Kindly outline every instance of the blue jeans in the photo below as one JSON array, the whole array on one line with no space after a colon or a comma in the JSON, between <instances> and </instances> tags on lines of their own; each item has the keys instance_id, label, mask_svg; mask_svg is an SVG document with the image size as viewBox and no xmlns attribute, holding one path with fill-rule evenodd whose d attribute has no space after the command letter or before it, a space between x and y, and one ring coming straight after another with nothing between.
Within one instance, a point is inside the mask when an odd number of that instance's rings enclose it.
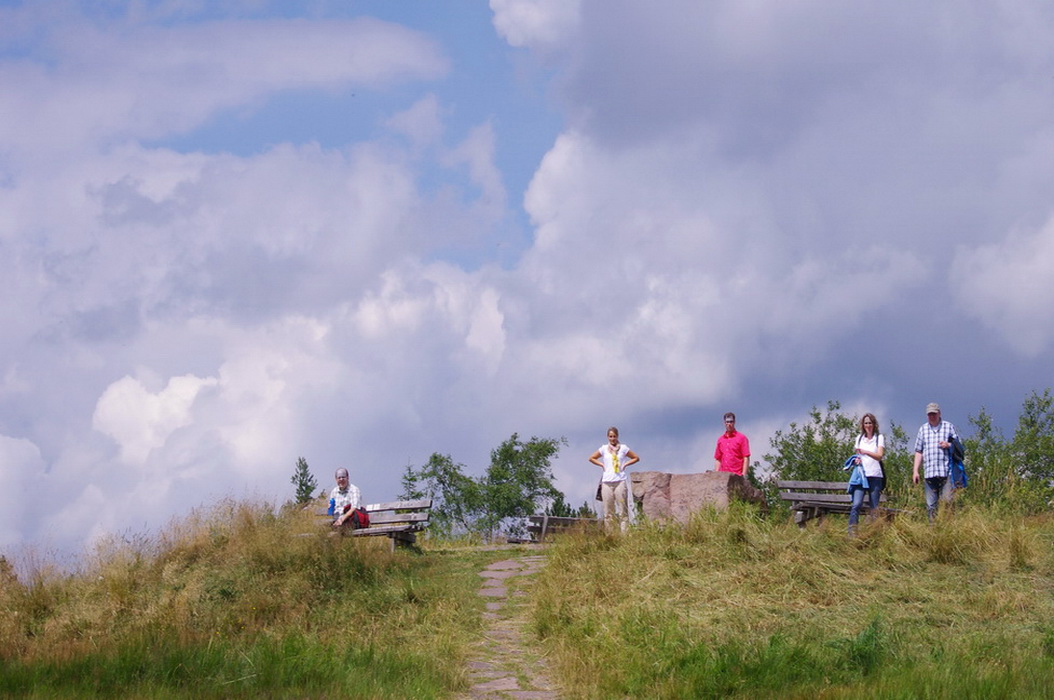
<instances>
[{"instance_id":1,"label":"blue jeans","mask_svg":"<svg viewBox=\"0 0 1054 700\"><path fill-rule=\"evenodd\" d=\"M870 508L870 518L875 518L879 505L881 493L884 487L885 477L867 477L868 485L867 489L858 486L853 489L852 494L852 503L849 515L849 527L852 528L858 523L860 510L861 510L865 494L868 496Z\"/></svg>"},{"instance_id":2,"label":"blue jeans","mask_svg":"<svg viewBox=\"0 0 1054 700\"><path fill-rule=\"evenodd\" d=\"M954 488L951 480L946 477L933 477L924 479L924 486L928 518L931 523L937 514L939 500L943 500L947 502L951 501Z\"/></svg>"}]
</instances>

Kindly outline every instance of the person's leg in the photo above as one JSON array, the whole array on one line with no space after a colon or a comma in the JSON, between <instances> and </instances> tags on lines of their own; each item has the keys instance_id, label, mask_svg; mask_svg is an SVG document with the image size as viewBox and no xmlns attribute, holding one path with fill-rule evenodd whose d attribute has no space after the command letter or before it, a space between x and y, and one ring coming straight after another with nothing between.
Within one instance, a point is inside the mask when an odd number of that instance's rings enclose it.
<instances>
[{"instance_id":1,"label":"person's leg","mask_svg":"<svg viewBox=\"0 0 1054 700\"><path fill-rule=\"evenodd\" d=\"M940 495L944 488L945 484L948 484L948 478L944 477L935 477L924 480L925 488L925 511L931 522L932 523L937 516L937 505L940 499Z\"/></svg>"},{"instance_id":2,"label":"person's leg","mask_svg":"<svg viewBox=\"0 0 1054 700\"><path fill-rule=\"evenodd\" d=\"M628 528L628 511L627 494L628 490L625 480L618 482L614 490L614 498L617 517L619 523L620 531L624 533Z\"/></svg>"},{"instance_id":3,"label":"person's leg","mask_svg":"<svg viewBox=\"0 0 1054 700\"><path fill-rule=\"evenodd\" d=\"M884 489L885 477L869 477L869 487L868 492L870 509L869 514L869 519L874 520L878 515L882 490Z\"/></svg>"},{"instance_id":4,"label":"person's leg","mask_svg":"<svg viewBox=\"0 0 1054 700\"><path fill-rule=\"evenodd\" d=\"M863 488L858 486L853 488L851 495L852 499L851 504L851 508L849 514L849 530L851 534L854 530L859 520L859 513L863 503L865 492Z\"/></svg>"},{"instance_id":5,"label":"person's leg","mask_svg":"<svg viewBox=\"0 0 1054 700\"><path fill-rule=\"evenodd\" d=\"M611 533L614 528L614 522L616 502L615 491L615 484L603 481L601 486L604 515L604 524L606 532Z\"/></svg>"},{"instance_id":6,"label":"person's leg","mask_svg":"<svg viewBox=\"0 0 1054 700\"><path fill-rule=\"evenodd\" d=\"M940 499L945 502L950 504L952 501L955 489L953 481L950 477L945 479L945 480L940 493Z\"/></svg>"}]
</instances>

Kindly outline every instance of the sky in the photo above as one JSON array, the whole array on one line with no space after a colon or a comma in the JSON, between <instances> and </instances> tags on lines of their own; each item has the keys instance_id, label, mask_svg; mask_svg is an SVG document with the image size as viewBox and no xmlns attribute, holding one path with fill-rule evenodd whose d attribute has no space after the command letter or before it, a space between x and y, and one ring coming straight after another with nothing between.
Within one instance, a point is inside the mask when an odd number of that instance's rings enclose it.
<instances>
[{"instance_id":1,"label":"sky","mask_svg":"<svg viewBox=\"0 0 1054 700\"><path fill-rule=\"evenodd\" d=\"M301 456L325 489L343 465L370 503L394 499L404 470L442 452L479 476L495 447L512 435L567 438L554 466L558 486L573 505L591 499L598 473L587 459L614 424L646 469L683 473L709 470L723 412L734 411L759 460L774 433L834 399L849 413L873 412L914 432L931 400L965 433L982 408L1010 435L1024 399L1054 382L1054 5L1044 0L916 3L760 0L475 0L225 0L0 1L0 554L48 550L75 557L106 538L148 532L224 498L282 503L295 493L290 479Z\"/></svg>"}]
</instances>

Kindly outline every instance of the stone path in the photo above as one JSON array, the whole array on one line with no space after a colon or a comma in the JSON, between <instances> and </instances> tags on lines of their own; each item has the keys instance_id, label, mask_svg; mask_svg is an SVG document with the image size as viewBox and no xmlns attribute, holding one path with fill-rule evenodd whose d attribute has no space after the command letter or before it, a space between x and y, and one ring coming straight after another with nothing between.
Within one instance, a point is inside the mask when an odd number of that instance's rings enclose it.
<instances>
[{"instance_id":1,"label":"stone path","mask_svg":"<svg viewBox=\"0 0 1054 700\"><path fill-rule=\"evenodd\" d=\"M526 593L523 588L534 582L530 577L539 572L546 562L545 555L528 555L493 563L480 573L483 580L479 593L486 601L484 640L478 645L468 664L472 687L462 698L474 700L485 700L502 698L555 700L559 697L547 676L545 661L523 644L526 611L522 601Z\"/></svg>"}]
</instances>

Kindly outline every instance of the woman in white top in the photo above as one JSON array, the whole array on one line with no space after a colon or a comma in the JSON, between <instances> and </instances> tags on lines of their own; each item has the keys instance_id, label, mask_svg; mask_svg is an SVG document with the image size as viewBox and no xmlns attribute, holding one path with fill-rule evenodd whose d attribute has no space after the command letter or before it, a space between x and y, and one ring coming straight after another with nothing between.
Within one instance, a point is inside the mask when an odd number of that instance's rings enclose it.
<instances>
[{"instance_id":1,"label":"woman in white top","mask_svg":"<svg viewBox=\"0 0 1054 700\"><path fill-rule=\"evenodd\" d=\"M877 418L871 413L865 413L860 423L861 433L855 440L855 452L869 484L865 490L862 486L854 486L852 490L852 504L849 516L849 528L851 532L857 523L866 491L870 507L869 518L874 519L877 515L881 493L885 483L885 476L882 465L884 453L884 436L879 434Z\"/></svg>"},{"instance_id":2,"label":"woman in white top","mask_svg":"<svg viewBox=\"0 0 1054 700\"><path fill-rule=\"evenodd\" d=\"M628 477L626 469L639 461L639 457L625 445L619 442L619 431L615 426L607 430L608 444L602 446L589 458L590 462L602 468L601 493L604 508L605 528L609 533L613 530L614 518L618 518L621 531L625 532L628 526Z\"/></svg>"}]
</instances>

